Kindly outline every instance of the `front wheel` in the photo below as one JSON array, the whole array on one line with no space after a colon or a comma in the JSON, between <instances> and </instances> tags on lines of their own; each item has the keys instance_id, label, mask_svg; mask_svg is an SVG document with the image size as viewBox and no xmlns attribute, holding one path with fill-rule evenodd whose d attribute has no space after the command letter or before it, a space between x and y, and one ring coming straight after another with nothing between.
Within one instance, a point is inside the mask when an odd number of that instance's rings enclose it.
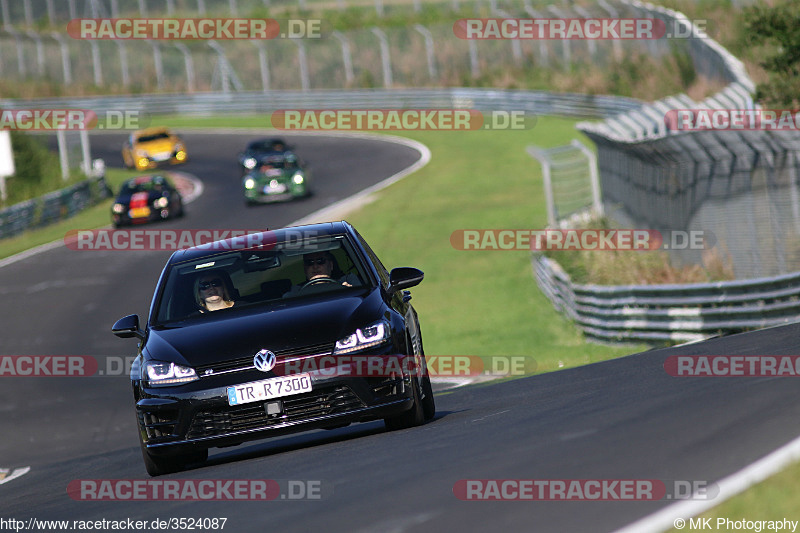
<instances>
[{"instance_id":1,"label":"front wheel","mask_svg":"<svg viewBox=\"0 0 800 533\"><path fill-rule=\"evenodd\" d=\"M149 475L153 477L178 472L184 469L188 464L201 463L206 461L208 457L208 450L204 449L178 455L168 456L159 456L150 453L142 440L140 435L140 445L145 466Z\"/></svg>"},{"instance_id":2,"label":"front wheel","mask_svg":"<svg viewBox=\"0 0 800 533\"><path fill-rule=\"evenodd\" d=\"M413 401L412 407L407 411L395 416L384 418L385 428L390 431L409 428L422 425L426 419L420 389L419 380L412 376L411 382Z\"/></svg>"}]
</instances>

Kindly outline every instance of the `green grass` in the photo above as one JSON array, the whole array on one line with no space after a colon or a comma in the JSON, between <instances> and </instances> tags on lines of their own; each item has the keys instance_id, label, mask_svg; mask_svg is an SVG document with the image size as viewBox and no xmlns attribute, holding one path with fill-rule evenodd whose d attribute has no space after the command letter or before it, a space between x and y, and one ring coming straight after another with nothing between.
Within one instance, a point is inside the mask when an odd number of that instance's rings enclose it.
<instances>
[{"instance_id":1,"label":"green grass","mask_svg":"<svg viewBox=\"0 0 800 533\"><path fill-rule=\"evenodd\" d=\"M800 512L797 505L797 496L800 492L800 463L796 463L786 469L706 512L697 516L704 518L712 518L711 522L716 528L717 518L728 518L734 521L745 519L752 521L767 520L779 521L785 519L796 521L800 520ZM683 517L687 522L687 527L682 530L673 529L670 531L688 531L689 516ZM718 531L726 531L730 530L723 527Z\"/></svg>"}]
</instances>

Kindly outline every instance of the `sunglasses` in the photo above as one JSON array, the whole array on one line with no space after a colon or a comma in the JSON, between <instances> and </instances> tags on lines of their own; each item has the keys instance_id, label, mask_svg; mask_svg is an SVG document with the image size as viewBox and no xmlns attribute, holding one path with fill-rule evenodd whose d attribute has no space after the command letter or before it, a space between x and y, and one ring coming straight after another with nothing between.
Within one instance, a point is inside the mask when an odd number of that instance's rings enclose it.
<instances>
[{"instance_id":1,"label":"sunglasses","mask_svg":"<svg viewBox=\"0 0 800 533\"><path fill-rule=\"evenodd\" d=\"M327 258L321 257L323 258L311 259L305 259L304 262L306 266L311 266L315 264L318 265L325 265L328 260Z\"/></svg>"},{"instance_id":2,"label":"sunglasses","mask_svg":"<svg viewBox=\"0 0 800 533\"><path fill-rule=\"evenodd\" d=\"M204 281L199 283L199 289L202 290L207 290L213 286L214 287L221 287L223 282L219 279L214 279L216 280L208 281Z\"/></svg>"}]
</instances>

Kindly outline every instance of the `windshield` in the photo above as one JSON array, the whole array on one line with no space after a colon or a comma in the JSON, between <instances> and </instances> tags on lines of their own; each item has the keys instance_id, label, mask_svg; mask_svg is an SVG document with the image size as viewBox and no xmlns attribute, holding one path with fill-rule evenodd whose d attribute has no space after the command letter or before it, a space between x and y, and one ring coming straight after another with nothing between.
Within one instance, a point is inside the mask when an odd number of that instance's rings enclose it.
<instances>
[{"instance_id":1,"label":"windshield","mask_svg":"<svg viewBox=\"0 0 800 533\"><path fill-rule=\"evenodd\" d=\"M160 176L157 176L152 178L137 178L128 181L123 184L120 191L120 195L131 195L138 192L161 191L169 188L168 184L164 178Z\"/></svg>"},{"instance_id":2,"label":"windshield","mask_svg":"<svg viewBox=\"0 0 800 533\"><path fill-rule=\"evenodd\" d=\"M336 293L364 287L369 279L363 266L349 242L343 236L318 238L311 242L280 243L268 250L259 249L235 251L209 256L193 261L172 265L155 313L157 323L162 324L192 318L202 318L211 314L249 307L266 307L322 293Z\"/></svg>"},{"instance_id":3,"label":"windshield","mask_svg":"<svg viewBox=\"0 0 800 533\"><path fill-rule=\"evenodd\" d=\"M170 138L169 132L158 132L158 133L143 135L138 137L137 142L141 143L145 143L157 140L166 139Z\"/></svg>"}]
</instances>

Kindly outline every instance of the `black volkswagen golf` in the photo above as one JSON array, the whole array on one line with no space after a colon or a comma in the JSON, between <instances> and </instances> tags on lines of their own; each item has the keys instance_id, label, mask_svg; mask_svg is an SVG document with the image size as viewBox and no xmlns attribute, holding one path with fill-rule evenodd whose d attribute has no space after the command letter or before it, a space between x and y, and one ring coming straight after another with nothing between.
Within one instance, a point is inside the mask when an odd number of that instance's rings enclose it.
<instances>
[{"instance_id":1,"label":"black volkswagen golf","mask_svg":"<svg viewBox=\"0 0 800 533\"><path fill-rule=\"evenodd\" d=\"M160 276L144 329L135 314L116 321L111 330L121 338L139 338L139 351L130 372L144 464L150 476L168 473L207 460L209 448L230 446L253 440L311 429L340 427L357 422L383 419L388 430L420 425L435 415L434 397L425 361L418 318L407 289L422 282L423 272L406 266L388 271L354 227L343 221L270 231L174 252Z\"/></svg>"}]
</instances>

